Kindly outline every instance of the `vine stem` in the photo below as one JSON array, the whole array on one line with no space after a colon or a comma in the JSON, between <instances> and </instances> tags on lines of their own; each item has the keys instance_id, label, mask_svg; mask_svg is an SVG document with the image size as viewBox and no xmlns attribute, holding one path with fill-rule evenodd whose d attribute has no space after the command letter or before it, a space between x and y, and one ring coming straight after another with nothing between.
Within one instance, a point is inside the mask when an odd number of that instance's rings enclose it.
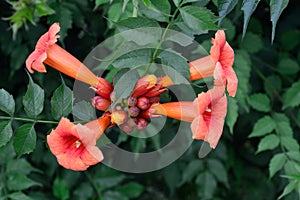
<instances>
[{"instance_id":1,"label":"vine stem","mask_svg":"<svg viewBox=\"0 0 300 200\"><path fill-rule=\"evenodd\" d=\"M153 53L151 60L148 65L145 71L145 75L149 70L151 65L154 61L155 60L160 47L161 47L162 44L168 31L174 20L181 6L182 5L179 5L174 12L174 14L173 14L171 19L164 31L158 44L156 47L154 52Z\"/></svg>"},{"instance_id":2,"label":"vine stem","mask_svg":"<svg viewBox=\"0 0 300 200\"><path fill-rule=\"evenodd\" d=\"M4 116L0 116L0 119L15 120L19 121L23 121L37 123L53 124L58 124L58 122L54 121L43 120L31 119L27 118L13 117Z\"/></svg>"},{"instance_id":3,"label":"vine stem","mask_svg":"<svg viewBox=\"0 0 300 200\"><path fill-rule=\"evenodd\" d=\"M101 198L101 194L99 190L98 191L97 186L91 176L87 171L84 171L84 173L88 180L92 186L96 193L98 198Z\"/></svg>"}]
</instances>

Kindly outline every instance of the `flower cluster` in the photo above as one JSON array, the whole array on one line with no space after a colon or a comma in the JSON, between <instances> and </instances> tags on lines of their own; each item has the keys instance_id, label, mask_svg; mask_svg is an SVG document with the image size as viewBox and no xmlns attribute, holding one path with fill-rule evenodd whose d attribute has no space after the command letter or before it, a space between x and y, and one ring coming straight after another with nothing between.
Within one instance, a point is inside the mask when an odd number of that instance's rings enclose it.
<instances>
[{"instance_id":1,"label":"flower cluster","mask_svg":"<svg viewBox=\"0 0 300 200\"><path fill-rule=\"evenodd\" d=\"M234 58L234 54L232 49L226 41L225 35L224 31L218 31L211 47L210 55L191 62L189 63L190 67L190 81L208 77L214 77L214 87L206 92L201 92L193 102L180 102L160 103L160 95L166 91L168 86L174 85L173 81L167 76L162 77L158 77L153 74L149 74L139 79L129 97L125 99L119 100L115 100L115 93L113 85L103 78L97 76L92 72L82 63L73 56L56 44L60 28L58 23L54 23L50 28L48 32L41 36L36 45L35 49L29 56L26 61L26 67L31 74L35 71L42 72L47 72L44 63L69 76L90 85L97 95L90 101L97 110L104 111L104 114L98 119L83 125L79 124L75 125L65 118L61 119L58 125L47 137L47 142L51 151L56 157L59 164L68 169L77 170L85 170L90 166L99 163L104 159L101 150L96 146L96 142L104 132L107 127L111 127L117 125L125 132L129 134L135 129L140 130L145 129L148 125L150 118L163 115L180 120L190 122L193 135L193 139L200 139L208 142L212 148L215 148L222 133L225 118L227 110L227 100L225 92L226 87L230 96L235 96L237 87L237 78L232 67ZM116 106L111 107L112 103Z\"/></svg>"}]
</instances>

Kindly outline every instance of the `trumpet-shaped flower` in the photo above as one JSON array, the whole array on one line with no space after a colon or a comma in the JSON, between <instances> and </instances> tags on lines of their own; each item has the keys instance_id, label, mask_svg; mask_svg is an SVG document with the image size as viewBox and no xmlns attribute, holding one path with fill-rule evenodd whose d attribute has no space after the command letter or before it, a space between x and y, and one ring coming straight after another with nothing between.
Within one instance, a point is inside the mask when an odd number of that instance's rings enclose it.
<instances>
[{"instance_id":1,"label":"trumpet-shaped flower","mask_svg":"<svg viewBox=\"0 0 300 200\"><path fill-rule=\"evenodd\" d=\"M234 71L232 67L234 60L234 52L226 40L225 32L223 30L219 30L215 35L215 39L212 39L212 46L210 51L210 55L196 60L189 63L190 67L190 80L196 80L201 78L205 78L213 76L214 71L217 62L219 62L225 75L227 84L227 89L230 96L235 96L237 88L238 80Z\"/></svg>"},{"instance_id":2,"label":"trumpet-shaped flower","mask_svg":"<svg viewBox=\"0 0 300 200\"><path fill-rule=\"evenodd\" d=\"M99 148L96 145L96 141L102 134L106 128L110 123L110 117L105 115L97 120L91 122L85 125L79 124L75 125L65 118L61 119L57 127L47 136L47 140L49 147L51 151L56 157L59 164L68 169L71 169L77 171L86 170L89 166L97 164L103 160L103 155Z\"/></svg>"},{"instance_id":3,"label":"trumpet-shaped flower","mask_svg":"<svg viewBox=\"0 0 300 200\"><path fill-rule=\"evenodd\" d=\"M36 45L35 50L30 54L26 60L26 67L31 74L35 70L39 72L46 72L46 69L43 63L44 63L65 74L73 78L88 84L92 86L98 94L106 98L108 98L113 89L113 87L109 82L102 78L97 77L94 73L89 70L86 66L73 56L65 50L56 44L57 40L60 36L56 34L60 31L60 27L58 23L54 23L49 29L49 31L42 35L38 41Z\"/></svg>"}]
</instances>

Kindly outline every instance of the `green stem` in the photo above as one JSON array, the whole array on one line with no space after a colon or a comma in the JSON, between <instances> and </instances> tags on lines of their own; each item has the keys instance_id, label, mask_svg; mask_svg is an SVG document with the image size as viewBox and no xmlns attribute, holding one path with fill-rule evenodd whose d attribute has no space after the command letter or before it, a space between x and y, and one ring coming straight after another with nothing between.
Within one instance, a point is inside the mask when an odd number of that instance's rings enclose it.
<instances>
[{"instance_id":1,"label":"green stem","mask_svg":"<svg viewBox=\"0 0 300 200\"><path fill-rule=\"evenodd\" d=\"M159 50L159 49L164 41L165 37L167 33L167 32L172 24L180 8L180 5L179 5L174 12L170 21L165 29L163 34L157 46L156 47L154 52L153 53L151 60L148 65L145 71L145 73L146 75L149 70L151 65L154 61L156 58L157 54Z\"/></svg>"},{"instance_id":2,"label":"green stem","mask_svg":"<svg viewBox=\"0 0 300 200\"><path fill-rule=\"evenodd\" d=\"M0 116L0 119L14 120L21 121L31 122L35 123L39 123L54 124L58 124L58 122L54 121L43 120L31 119L27 118L13 117L4 116Z\"/></svg>"},{"instance_id":3,"label":"green stem","mask_svg":"<svg viewBox=\"0 0 300 200\"><path fill-rule=\"evenodd\" d=\"M87 171L84 171L84 173L86 176L88 180L92 186L96 193L98 198L101 198L101 194L97 187L97 186L91 176Z\"/></svg>"}]
</instances>

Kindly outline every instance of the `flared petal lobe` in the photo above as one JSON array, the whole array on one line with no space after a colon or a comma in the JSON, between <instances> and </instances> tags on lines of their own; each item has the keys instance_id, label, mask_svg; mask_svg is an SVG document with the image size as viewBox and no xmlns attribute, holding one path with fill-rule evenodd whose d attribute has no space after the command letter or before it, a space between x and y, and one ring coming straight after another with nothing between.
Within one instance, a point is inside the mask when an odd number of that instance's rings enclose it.
<instances>
[{"instance_id":1,"label":"flared petal lobe","mask_svg":"<svg viewBox=\"0 0 300 200\"><path fill-rule=\"evenodd\" d=\"M56 157L59 164L68 169L75 170L75 171L86 170L90 166L98 163L103 160L103 155L101 151L96 146L96 141L99 136L99 130L103 130L103 128L92 129L91 126L87 126L79 124L75 125L65 118L62 118L59 123L56 129L52 130L50 134L47 136L47 140L49 147L51 151ZM108 127L108 123L104 125ZM99 122L95 120L97 123Z\"/></svg>"}]
</instances>

